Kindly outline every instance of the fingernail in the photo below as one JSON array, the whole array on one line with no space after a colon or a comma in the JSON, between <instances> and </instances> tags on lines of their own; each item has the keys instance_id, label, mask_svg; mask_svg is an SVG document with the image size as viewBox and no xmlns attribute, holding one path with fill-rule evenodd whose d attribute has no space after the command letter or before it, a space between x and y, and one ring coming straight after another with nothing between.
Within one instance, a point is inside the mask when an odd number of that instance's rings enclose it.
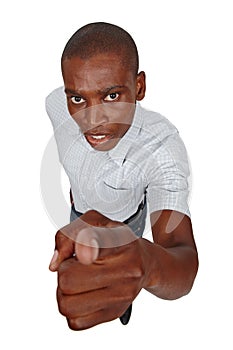
<instances>
[{"instance_id":1,"label":"fingernail","mask_svg":"<svg viewBox=\"0 0 233 350\"><path fill-rule=\"evenodd\" d=\"M90 240L90 244L93 249L92 250L92 258L94 262L98 257L99 253L99 245L96 239L94 238L93 238Z\"/></svg>"},{"instance_id":2,"label":"fingernail","mask_svg":"<svg viewBox=\"0 0 233 350\"><path fill-rule=\"evenodd\" d=\"M59 254L57 250L55 250L52 258L49 266L52 267L53 267L54 263L55 264L58 257L58 253Z\"/></svg>"}]
</instances>

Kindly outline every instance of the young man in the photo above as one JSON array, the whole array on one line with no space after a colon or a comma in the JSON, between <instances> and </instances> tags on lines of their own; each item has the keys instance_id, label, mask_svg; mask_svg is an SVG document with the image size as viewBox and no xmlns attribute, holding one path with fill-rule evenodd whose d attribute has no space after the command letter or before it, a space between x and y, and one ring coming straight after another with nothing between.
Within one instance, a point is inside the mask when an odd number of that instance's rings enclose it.
<instances>
[{"instance_id":1,"label":"young man","mask_svg":"<svg viewBox=\"0 0 233 350\"><path fill-rule=\"evenodd\" d=\"M136 46L130 35L121 28L107 23L93 23L80 28L68 41L62 56L62 72L65 86L51 93L46 100L46 107L54 128L60 159L70 180L72 209L71 214L71 223L56 233L56 248L50 264L50 270L58 272L57 300L60 312L66 316L70 329L81 330L120 317L122 323L126 325L130 316L132 303L142 288L161 298L168 299L175 299L185 295L191 290L198 269L198 259L187 202L189 169L185 149L175 127L159 114L144 110L138 102L144 98L146 86L144 72L138 72L138 55ZM153 243L142 237L147 210L150 214Z\"/></svg>"}]
</instances>

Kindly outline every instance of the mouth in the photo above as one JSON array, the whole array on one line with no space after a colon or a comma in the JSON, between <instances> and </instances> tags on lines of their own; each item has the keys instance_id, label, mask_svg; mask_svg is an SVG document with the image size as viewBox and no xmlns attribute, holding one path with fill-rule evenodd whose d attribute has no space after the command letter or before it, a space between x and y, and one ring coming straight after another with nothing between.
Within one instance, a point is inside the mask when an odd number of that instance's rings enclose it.
<instances>
[{"instance_id":1,"label":"mouth","mask_svg":"<svg viewBox=\"0 0 233 350\"><path fill-rule=\"evenodd\" d=\"M85 134L85 137L89 144L94 148L95 148L101 145L106 143L112 139L113 137L113 135L109 134Z\"/></svg>"}]
</instances>

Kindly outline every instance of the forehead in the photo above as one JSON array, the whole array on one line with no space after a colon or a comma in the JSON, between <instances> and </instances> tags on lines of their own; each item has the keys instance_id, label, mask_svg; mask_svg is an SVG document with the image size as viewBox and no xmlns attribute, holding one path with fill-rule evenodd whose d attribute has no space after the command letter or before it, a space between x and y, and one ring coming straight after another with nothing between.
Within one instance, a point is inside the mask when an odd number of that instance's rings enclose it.
<instances>
[{"instance_id":1,"label":"forehead","mask_svg":"<svg viewBox=\"0 0 233 350\"><path fill-rule=\"evenodd\" d=\"M101 54L95 55L89 58L83 59L77 56L67 59L62 62L62 68L63 76L65 84L73 84L78 82L81 83L89 81L106 83L110 80L114 80L115 83L131 81L133 76L132 72L123 62L122 57L116 54L110 53Z\"/></svg>"}]
</instances>

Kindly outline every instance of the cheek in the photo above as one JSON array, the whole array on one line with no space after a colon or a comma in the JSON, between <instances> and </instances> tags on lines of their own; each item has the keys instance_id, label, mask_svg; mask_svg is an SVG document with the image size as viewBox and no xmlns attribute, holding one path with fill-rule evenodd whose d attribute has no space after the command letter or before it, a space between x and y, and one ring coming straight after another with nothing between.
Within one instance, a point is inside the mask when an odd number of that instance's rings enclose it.
<instances>
[{"instance_id":1,"label":"cheek","mask_svg":"<svg viewBox=\"0 0 233 350\"><path fill-rule=\"evenodd\" d=\"M109 117L109 121L113 123L126 124L131 124L135 110L135 105L134 103L124 102L116 102L108 105L108 107L106 111L106 113Z\"/></svg>"},{"instance_id":2,"label":"cheek","mask_svg":"<svg viewBox=\"0 0 233 350\"><path fill-rule=\"evenodd\" d=\"M115 134L117 138L122 138L128 130L130 128L130 124L126 123L122 124L118 124L116 125Z\"/></svg>"}]
</instances>

